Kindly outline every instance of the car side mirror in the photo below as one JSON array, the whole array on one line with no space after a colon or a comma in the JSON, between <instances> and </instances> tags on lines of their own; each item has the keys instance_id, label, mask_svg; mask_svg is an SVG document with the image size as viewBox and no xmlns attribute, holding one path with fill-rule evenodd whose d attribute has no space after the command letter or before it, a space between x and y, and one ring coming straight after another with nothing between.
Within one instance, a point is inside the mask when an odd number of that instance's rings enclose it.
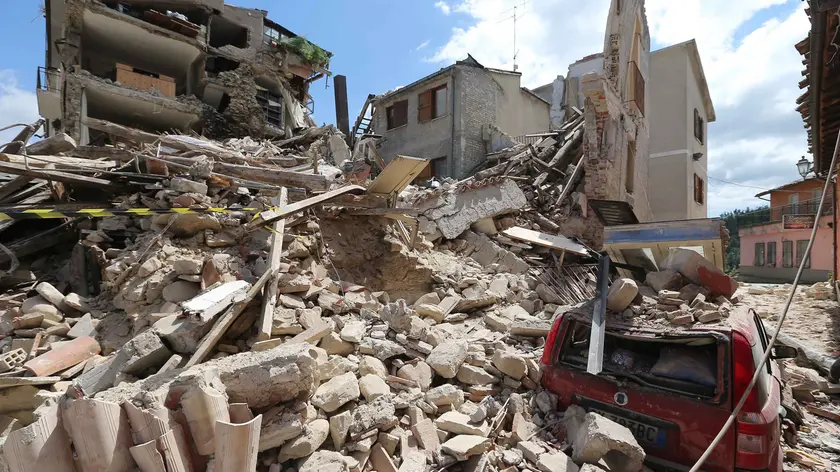
<instances>
[{"instance_id":1,"label":"car side mirror","mask_svg":"<svg viewBox=\"0 0 840 472\"><path fill-rule=\"evenodd\" d=\"M775 359L792 359L798 357L798 350L794 347L776 344L773 348L772 357Z\"/></svg>"}]
</instances>

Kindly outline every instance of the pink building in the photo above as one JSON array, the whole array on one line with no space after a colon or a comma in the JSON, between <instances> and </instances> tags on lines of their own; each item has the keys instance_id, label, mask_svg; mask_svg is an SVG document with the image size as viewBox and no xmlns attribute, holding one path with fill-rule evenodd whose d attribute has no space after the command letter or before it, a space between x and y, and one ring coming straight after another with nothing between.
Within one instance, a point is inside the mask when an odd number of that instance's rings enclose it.
<instances>
[{"instance_id":1,"label":"pink building","mask_svg":"<svg viewBox=\"0 0 840 472\"><path fill-rule=\"evenodd\" d=\"M739 230L740 242L740 272L742 280L757 282L792 282L806 249L816 215L823 183L816 178L797 181L757 195L758 199L770 194L770 209L744 218ZM833 201L828 201L818 223L817 235L811 253L811 258L807 261L801 280L807 283L827 281L833 269L834 239L835 231L833 227Z\"/></svg>"}]
</instances>

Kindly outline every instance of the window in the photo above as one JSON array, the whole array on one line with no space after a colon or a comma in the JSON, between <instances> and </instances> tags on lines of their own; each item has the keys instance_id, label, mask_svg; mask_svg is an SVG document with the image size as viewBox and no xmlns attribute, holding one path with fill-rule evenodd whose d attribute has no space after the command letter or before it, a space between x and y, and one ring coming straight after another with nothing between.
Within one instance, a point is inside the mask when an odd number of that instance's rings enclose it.
<instances>
[{"instance_id":1,"label":"window","mask_svg":"<svg viewBox=\"0 0 840 472\"><path fill-rule=\"evenodd\" d=\"M792 254L793 252L792 241L783 241L783 267L789 268L793 266L793 258Z\"/></svg>"},{"instance_id":2,"label":"window","mask_svg":"<svg viewBox=\"0 0 840 472\"><path fill-rule=\"evenodd\" d=\"M426 91L418 95L418 122L425 122L447 115L448 91L447 85L443 85Z\"/></svg>"},{"instance_id":3,"label":"window","mask_svg":"<svg viewBox=\"0 0 840 472\"><path fill-rule=\"evenodd\" d=\"M635 143L629 142L627 148L626 174L625 177L625 188L627 192L632 194L634 191L635 167L636 167L635 162L636 152L635 147Z\"/></svg>"},{"instance_id":4,"label":"window","mask_svg":"<svg viewBox=\"0 0 840 472\"><path fill-rule=\"evenodd\" d=\"M402 101L396 102L392 105L386 108L387 122L387 129L389 130L407 125L408 100L402 100Z\"/></svg>"},{"instance_id":5,"label":"window","mask_svg":"<svg viewBox=\"0 0 840 472\"><path fill-rule=\"evenodd\" d=\"M702 144L704 143L705 123L704 119L700 115L698 109L694 109L694 134L697 140Z\"/></svg>"},{"instance_id":6,"label":"window","mask_svg":"<svg viewBox=\"0 0 840 472\"><path fill-rule=\"evenodd\" d=\"M812 190L812 199L815 204L818 204L822 194L822 188L816 188Z\"/></svg>"},{"instance_id":7,"label":"window","mask_svg":"<svg viewBox=\"0 0 840 472\"><path fill-rule=\"evenodd\" d=\"M766 265L770 267L776 267L776 254L777 242L767 242L766 259Z\"/></svg>"},{"instance_id":8,"label":"window","mask_svg":"<svg viewBox=\"0 0 840 472\"><path fill-rule=\"evenodd\" d=\"M705 192L704 183L705 185L704 179L700 178L696 173L694 176L694 199L696 203L700 204L704 204L705 198Z\"/></svg>"},{"instance_id":9,"label":"window","mask_svg":"<svg viewBox=\"0 0 840 472\"><path fill-rule=\"evenodd\" d=\"M797 240L796 243L796 266L798 267L801 263L804 257L806 259L805 262L804 268L809 269L810 267L810 257L805 257L808 244L809 240Z\"/></svg>"},{"instance_id":10,"label":"window","mask_svg":"<svg viewBox=\"0 0 840 472\"><path fill-rule=\"evenodd\" d=\"M755 249L754 266L765 266L765 243L761 242L762 243L755 243Z\"/></svg>"},{"instance_id":11,"label":"window","mask_svg":"<svg viewBox=\"0 0 840 472\"><path fill-rule=\"evenodd\" d=\"M789 195L789 211L786 213L789 214L795 215L799 214L799 193L793 193Z\"/></svg>"}]
</instances>

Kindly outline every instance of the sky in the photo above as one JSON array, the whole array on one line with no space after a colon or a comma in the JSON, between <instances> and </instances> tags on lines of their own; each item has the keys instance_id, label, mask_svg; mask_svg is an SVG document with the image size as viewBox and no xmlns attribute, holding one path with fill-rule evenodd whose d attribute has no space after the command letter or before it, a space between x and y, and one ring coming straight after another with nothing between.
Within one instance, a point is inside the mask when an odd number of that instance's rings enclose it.
<instances>
[{"instance_id":1,"label":"sky","mask_svg":"<svg viewBox=\"0 0 840 472\"><path fill-rule=\"evenodd\" d=\"M513 68L514 9L516 5L517 62L524 86L537 87L565 74L572 61L602 50L609 0L370 0L363 2L347 0L308 0L304 2L282 2L266 0L229 0L234 5L269 10L269 18L332 52L331 72L347 76L351 124L369 93L379 94L410 83L471 54L487 67ZM709 164L708 175L709 216L717 216L723 211L763 204L754 194L799 178L794 165L807 151L806 134L795 105L803 65L794 45L808 34L809 24L801 0L646 0L653 50L696 38L718 120L708 125ZM36 70L44 62L45 34L40 0L5 0L0 25L0 126L37 120ZM315 81L311 90L315 103L315 120L319 123L335 123L332 79ZM6 142L16 131L0 132L0 141Z\"/></svg>"}]
</instances>

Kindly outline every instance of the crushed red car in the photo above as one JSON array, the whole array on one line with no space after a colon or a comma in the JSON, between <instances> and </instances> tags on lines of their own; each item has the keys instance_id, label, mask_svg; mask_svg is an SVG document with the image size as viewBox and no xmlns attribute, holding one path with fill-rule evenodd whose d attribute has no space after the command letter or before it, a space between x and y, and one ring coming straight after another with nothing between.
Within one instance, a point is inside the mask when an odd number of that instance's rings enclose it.
<instances>
[{"instance_id":1,"label":"crushed red car","mask_svg":"<svg viewBox=\"0 0 840 472\"><path fill-rule=\"evenodd\" d=\"M587 368L593 301L557 316L547 341L543 357L543 385L559 396L562 407L577 405L588 411L594 411L630 429L647 454L646 465L655 470L688 470L700 457L724 424L745 391L766 348L769 338L760 319L752 309L736 306L729 317L711 325L697 324L689 327L669 326L665 329L611 314L607 317L602 372L597 375L587 374ZM774 361L763 366L757 383L737 419L702 468L708 471L782 471L781 426L781 381L778 367ZM790 357L792 352L779 347L778 356Z\"/></svg>"}]
</instances>

